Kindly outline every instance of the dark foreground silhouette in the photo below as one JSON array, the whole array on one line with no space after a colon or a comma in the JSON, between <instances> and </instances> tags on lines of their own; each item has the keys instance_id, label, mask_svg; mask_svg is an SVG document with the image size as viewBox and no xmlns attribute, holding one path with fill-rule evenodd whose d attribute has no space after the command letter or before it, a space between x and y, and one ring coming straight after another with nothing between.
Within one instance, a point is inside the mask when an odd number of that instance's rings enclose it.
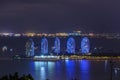
<instances>
[{"instance_id":1,"label":"dark foreground silhouette","mask_svg":"<svg viewBox=\"0 0 120 80\"><path fill-rule=\"evenodd\" d=\"M23 76L19 77L18 72L15 72L14 75L8 74L10 75L6 75L0 78L0 80L34 80L32 76L30 75L32 74L25 75L24 73Z\"/></svg>"},{"instance_id":2,"label":"dark foreground silhouette","mask_svg":"<svg viewBox=\"0 0 120 80\"><path fill-rule=\"evenodd\" d=\"M32 76L31 75L31 74L26 75L24 74L20 77L18 74L18 72L15 72L14 75L9 74L9 75L2 76L0 79L1 80L34 80ZM78 80L76 78L72 78L74 79L70 79L73 80ZM49 80L51 79L47 79L45 80Z\"/></svg>"}]
</instances>

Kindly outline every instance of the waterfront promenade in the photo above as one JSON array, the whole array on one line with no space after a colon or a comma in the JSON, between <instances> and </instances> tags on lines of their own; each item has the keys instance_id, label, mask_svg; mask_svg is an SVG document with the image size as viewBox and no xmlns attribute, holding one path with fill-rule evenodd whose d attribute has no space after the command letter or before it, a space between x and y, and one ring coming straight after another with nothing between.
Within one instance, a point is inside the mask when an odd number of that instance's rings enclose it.
<instances>
[{"instance_id":1,"label":"waterfront promenade","mask_svg":"<svg viewBox=\"0 0 120 80\"><path fill-rule=\"evenodd\" d=\"M114 56L116 57L110 56L78 56L75 55L71 56L60 56L62 60L63 59L76 59L80 60L84 59L89 60L120 60L120 56Z\"/></svg>"},{"instance_id":2,"label":"waterfront promenade","mask_svg":"<svg viewBox=\"0 0 120 80\"><path fill-rule=\"evenodd\" d=\"M13 58L15 57L0 57L0 60L40 60L45 61L43 60L48 61L46 60L50 61L48 60L52 61L63 60L70 60L68 59L73 60L84 60L82 59L89 60L120 60L120 56L81 56L73 55L69 56L65 55L57 56L52 56L48 55L50 56L41 56L27 57L20 57L20 56Z\"/></svg>"}]
</instances>

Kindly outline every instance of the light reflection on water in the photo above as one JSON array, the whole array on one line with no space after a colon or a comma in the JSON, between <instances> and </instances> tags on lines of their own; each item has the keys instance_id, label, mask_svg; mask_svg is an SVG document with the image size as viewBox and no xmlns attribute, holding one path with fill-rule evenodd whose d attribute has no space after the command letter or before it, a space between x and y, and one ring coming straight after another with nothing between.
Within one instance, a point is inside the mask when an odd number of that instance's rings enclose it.
<instances>
[{"instance_id":1,"label":"light reflection on water","mask_svg":"<svg viewBox=\"0 0 120 80\"><path fill-rule=\"evenodd\" d=\"M78 61L70 60L64 60L66 61L54 62L41 62L37 61L33 63L35 64L31 66L34 66L35 70L35 74L37 75L37 79L42 80L44 80L48 78L49 79L62 80L60 79L65 80L69 80L77 78L75 79L80 80L90 80L89 71L89 61L85 60Z\"/></svg>"},{"instance_id":2,"label":"light reflection on water","mask_svg":"<svg viewBox=\"0 0 120 80\"><path fill-rule=\"evenodd\" d=\"M66 60L65 63L65 68L66 72L65 70L66 74L66 78L70 77L69 78L71 79L75 77L72 75L76 75L75 72L75 65L74 61Z\"/></svg>"},{"instance_id":3,"label":"light reflection on water","mask_svg":"<svg viewBox=\"0 0 120 80\"><path fill-rule=\"evenodd\" d=\"M110 63L109 65L108 61L97 61L81 60L62 60L53 62L51 61L24 61L20 60L22 61L0 61L0 76L11 73L12 74L17 71L18 71L20 75L25 74L29 74L29 73L33 76L35 80L46 80L48 78L50 80L72 80L73 78L79 80L109 80L110 76ZM117 80L117 79L119 80L120 78L120 71L117 71L117 75L118 76L114 77L115 76L113 73L113 78ZM120 62L119 61L116 63L120 65ZM9 68L7 67L9 64Z\"/></svg>"},{"instance_id":4,"label":"light reflection on water","mask_svg":"<svg viewBox=\"0 0 120 80\"><path fill-rule=\"evenodd\" d=\"M46 79L45 78L46 73L45 72L45 67L44 62L34 62L34 67L35 65L34 69L35 67L35 73L38 77L39 78L42 80Z\"/></svg>"},{"instance_id":5,"label":"light reflection on water","mask_svg":"<svg viewBox=\"0 0 120 80\"><path fill-rule=\"evenodd\" d=\"M107 68L108 62L109 61L105 60L105 72L107 72Z\"/></svg>"},{"instance_id":6,"label":"light reflection on water","mask_svg":"<svg viewBox=\"0 0 120 80\"><path fill-rule=\"evenodd\" d=\"M42 62L36 61L35 60L34 65L31 66L34 66L35 70L35 74L37 75L37 79L41 80L45 80L49 77L53 77L51 76L54 75L54 64L56 63L52 62Z\"/></svg>"},{"instance_id":7,"label":"light reflection on water","mask_svg":"<svg viewBox=\"0 0 120 80\"><path fill-rule=\"evenodd\" d=\"M89 71L90 67L90 62L86 60L81 60L80 63L81 76L81 79L79 80L90 80L90 75Z\"/></svg>"}]
</instances>

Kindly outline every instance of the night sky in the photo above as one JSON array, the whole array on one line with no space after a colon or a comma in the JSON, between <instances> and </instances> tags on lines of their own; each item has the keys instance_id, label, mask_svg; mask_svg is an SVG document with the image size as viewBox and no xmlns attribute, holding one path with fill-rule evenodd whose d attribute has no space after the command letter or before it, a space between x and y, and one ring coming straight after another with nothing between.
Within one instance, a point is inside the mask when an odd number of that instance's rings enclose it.
<instances>
[{"instance_id":1,"label":"night sky","mask_svg":"<svg viewBox=\"0 0 120 80\"><path fill-rule=\"evenodd\" d=\"M47 33L62 32L71 32L75 30L81 30L84 32L88 32L101 33L106 32L104 33L115 32L120 32L120 0L0 0L0 31L3 32L38 32L42 33L43 32Z\"/></svg>"}]
</instances>

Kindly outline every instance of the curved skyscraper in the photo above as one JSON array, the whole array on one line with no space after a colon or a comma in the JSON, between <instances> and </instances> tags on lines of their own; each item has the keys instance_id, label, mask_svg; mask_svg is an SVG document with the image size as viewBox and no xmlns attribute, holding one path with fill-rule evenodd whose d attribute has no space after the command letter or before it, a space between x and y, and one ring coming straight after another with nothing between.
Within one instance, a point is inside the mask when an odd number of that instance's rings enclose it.
<instances>
[{"instance_id":1,"label":"curved skyscraper","mask_svg":"<svg viewBox=\"0 0 120 80\"><path fill-rule=\"evenodd\" d=\"M56 36L54 43L54 53L58 53L56 54L60 53L60 39L57 37Z\"/></svg>"},{"instance_id":2,"label":"curved skyscraper","mask_svg":"<svg viewBox=\"0 0 120 80\"><path fill-rule=\"evenodd\" d=\"M67 52L70 53L75 53L75 41L73 37L69 37L71 38L68 38L67 43Z\"/></svg>"},{"instance_id":3,"label":"curved skyscraper","mask_svg":"<svg viewBox=\"0 0 120 80\"><path fill-rule=\"evenodd\" d=\"M88 38L87 37L83 37L85 38L82 38L81 45L81 50L82 54L86 54L89 53L90 47L90 43Z\"/></svg>"},{"instance_id":4,"label":"curved skyscraper","mask_svg":"<svg viewBox=\"0 0 120 80\"><path fill-rule=\"evenodd\" d=\"M42 37L41 44L41 53L43 54L47 54L48 52L48 40L44 37L43 39Z\"/></svg>"},{"instance_id":5,"label":"curved skyscraper","mask_svg":"<svg viewBox=\"0 0 120 80\"><path fill-rule=\"evenodd\" d=\"M31 57L34 56L34 43L32 39L29 39L26 43L25 48L26 46L26 55L27 57Z\"/></svg>"}]
</instances>

